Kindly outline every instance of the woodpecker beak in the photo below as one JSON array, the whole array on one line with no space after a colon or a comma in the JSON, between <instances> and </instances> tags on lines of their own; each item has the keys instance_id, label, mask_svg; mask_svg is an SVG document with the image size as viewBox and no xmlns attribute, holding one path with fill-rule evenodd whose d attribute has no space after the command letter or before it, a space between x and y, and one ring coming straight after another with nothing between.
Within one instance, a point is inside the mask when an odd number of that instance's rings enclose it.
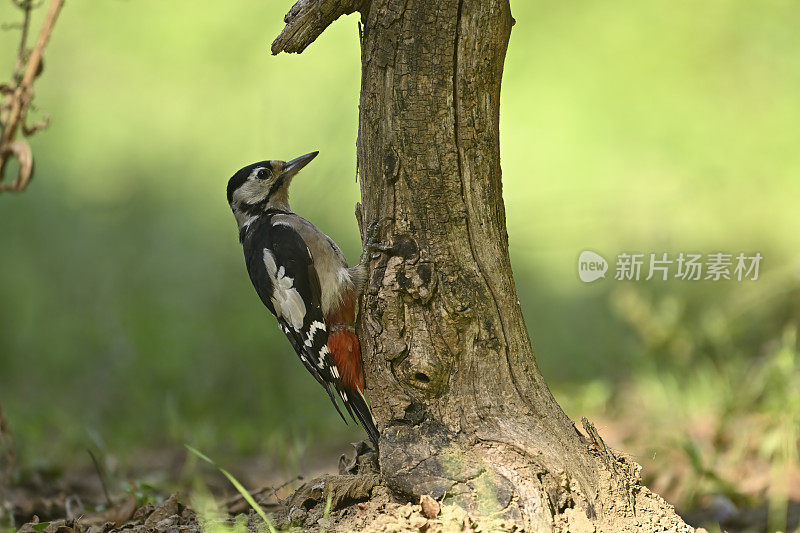
<instances>
[{"instance_id":1,"label":"woodpecker beak","mask_svg":"<svg viewBox=\"0 0 800 533\"><path fill-rule=\"evenodd\" d=\"M281 176L289 178L295 175L312 160L318 155L319 151L315 151L296 158L286 163L285 164L281 172Z\"/></svg>"}]
</instances>

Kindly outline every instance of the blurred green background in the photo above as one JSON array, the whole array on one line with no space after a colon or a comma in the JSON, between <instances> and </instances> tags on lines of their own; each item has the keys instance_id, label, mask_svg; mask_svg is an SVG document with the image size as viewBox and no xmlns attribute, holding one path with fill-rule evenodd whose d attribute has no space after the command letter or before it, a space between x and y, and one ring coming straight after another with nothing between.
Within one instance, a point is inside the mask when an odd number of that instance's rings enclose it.
<instances>
[{"instance_id":1,"label":"blurred green background","mask_svg":"<svg viewBox=\"0 0 800 533\"><path fill-rule=\"evenodd\" d=\"M512 1L515 24L506 63L501 106L502 159L512 261L522 302L540 366L570 415L593 417L610 439L646 464L652 483L688 506L705 493L755 494L792 486L800 428L800 364L796 336L800 305L800 4L793 0L633 0L568 2ZM0 395L26 462L65 461L93 442L123 456L131 450L179 447L187 441L211 453L263 454L278 461L301 457L320 443L344 443L362 435L340 423L317 384L306 374L251 287L224 192L228 177L244 164L267 158L288 159L315 149L322 153L293 185L292 207L328 232L354 261L361 247L352 208L359 197L354 158L360 69L356 17L342 18L302 55L272 57L268 50L290 2L88 1L67 2L45 58L46 68L36 87L36 117L51 116L51 128L32 139L37 175L25 194L0 196ZM612 261L619 252L759 252L765 257L756 282L580 282L575 271L578 254L593 249ZM746 476L733 466L753 456L775 474L755 489L741 489ZM18 34L0 32L0 72L12 72ZM0 23L18 22L18 12L3 0ZM661 459L672 468L662 480ZM687 472L673 473L681 460Z\"/></svg>"}]
</instances>

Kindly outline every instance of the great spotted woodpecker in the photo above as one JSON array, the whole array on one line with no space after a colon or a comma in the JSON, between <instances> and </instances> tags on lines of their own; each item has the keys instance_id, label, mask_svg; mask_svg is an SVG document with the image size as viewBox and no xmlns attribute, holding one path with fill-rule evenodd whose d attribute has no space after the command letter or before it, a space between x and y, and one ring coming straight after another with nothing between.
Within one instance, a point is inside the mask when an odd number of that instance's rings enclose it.
<instances>
[{"instance_id":1,"label":"great spotted woodpecker","mask_svg":"<svg viewBox=\"0 0 800 533\"><path fill-rule=\"evenodd\" d=\"M369 226L360 262L350 269L339 247L317 227L292 211L288 202L288 189L293 177L319 153L313 152L287 162L272 160L255 163L242 168L230 178L227 188L227 198L236 220L250 278L262 302L277 319L279 326L307 369L326 390L337 411L346 421L335 399L337 394L352 417L358 419L377 447L379 435L369 406L364 396L365 385L359 342L354 329L358 300L367 282L369 261L376 253L388 251L390 247L377 243L383 218Z\"/></svg>"}]
</instances>

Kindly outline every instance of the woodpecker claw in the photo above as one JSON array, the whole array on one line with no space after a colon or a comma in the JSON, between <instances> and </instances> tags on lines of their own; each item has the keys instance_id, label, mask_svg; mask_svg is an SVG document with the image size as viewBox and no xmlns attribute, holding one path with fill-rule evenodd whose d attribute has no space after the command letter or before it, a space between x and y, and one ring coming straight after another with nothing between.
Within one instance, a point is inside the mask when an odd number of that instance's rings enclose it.
<instances>
[{"instance_id":1,"label":"woodpecker claw","mask_svg":"<svg viewBox=\"0 0 800 533\"><path fill-rule=\"evenodd\" d=\"M394 221L393 217L384 217L371 223L367 228L362 257L362 262L367 260L368 258L375 259L379 258L381 253L389 252L394 248L390 245L381 244L379 238L380 236L381 224L386 221Z\"/></svg>"},{"instance_id":2,"label":"woodpecker claw","mask_svg":"<svg viewBox=\"0 0 800 533\"><path fill-rule=\"evenodd\" d=\"M388 245L373 243L375 244L368 244L367 249L371 252L389 252L393 250L393 245Z\"/></svg>"},{"instance_id":3,"label":"woodpecker claw","mask_svg":"<svg viewBox=\"0 0 800 533\"><path fill-rule=\"evenodd\" d=\"M379 235L380 231L380 226L383 222L388 221L394 221L394 218L390 217L383 217L378 220L373 222L368 226L366 234L367 234L366 241L367 243L371 243L375 241L375 238Z\"/></svg>"}]
</instances>

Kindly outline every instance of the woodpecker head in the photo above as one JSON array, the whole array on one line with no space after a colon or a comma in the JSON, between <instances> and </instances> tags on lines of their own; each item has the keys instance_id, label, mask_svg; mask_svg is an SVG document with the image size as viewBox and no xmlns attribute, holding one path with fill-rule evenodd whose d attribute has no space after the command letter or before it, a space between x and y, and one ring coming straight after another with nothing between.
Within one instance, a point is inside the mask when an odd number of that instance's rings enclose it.
<instances>
[{"instance_id":1,"label":"woodpecker head","mask_svg":"<svg viewBox=\"0 0 800 533\"><path fill-rule=\"evenodd\" d=\"M241 169L230 178L227 188L227 197L240 228L249 220L270 208L289 210L288 197L288 189L293 177L319 153L315 151L287 162L276 160L268 160L249 165Z\"/></svg>"}]
</instances>

